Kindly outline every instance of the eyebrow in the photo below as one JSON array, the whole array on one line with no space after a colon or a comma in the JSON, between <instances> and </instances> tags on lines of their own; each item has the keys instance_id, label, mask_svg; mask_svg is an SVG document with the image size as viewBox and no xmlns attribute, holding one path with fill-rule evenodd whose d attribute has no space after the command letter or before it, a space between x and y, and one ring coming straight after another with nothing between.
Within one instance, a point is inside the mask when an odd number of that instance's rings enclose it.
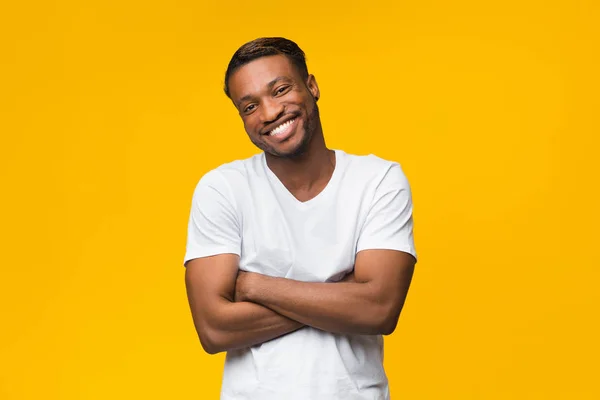
<instances>
[{"instance_id":1,"label":"eyebrow","mask_svg":"<svg viewBox=\"0 0 600 400\"><path fill-rule=\"evenodd\" d=\"M271 89L278 83L282 81L289 81L289 78L288 78L284 76L279 76L274 79L267 84L267 88ZM254 96L250 94L248 94L239 99L238 104L237 102L238 108L244 102L253 98Z\"/></svg>"}]
</instances>

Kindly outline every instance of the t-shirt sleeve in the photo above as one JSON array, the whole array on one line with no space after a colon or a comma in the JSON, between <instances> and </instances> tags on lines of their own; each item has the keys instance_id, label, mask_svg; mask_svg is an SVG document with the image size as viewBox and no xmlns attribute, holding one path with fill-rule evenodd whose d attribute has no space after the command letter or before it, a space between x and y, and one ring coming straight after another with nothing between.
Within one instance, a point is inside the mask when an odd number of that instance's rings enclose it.
<instances>
[{"instance_id":1,"label":"t-shirt sleeve","mask_svg":"<svg viewBox=\"0 0 600 400\"><path fill-rule=\"evenodd\" d=\"M394 163L387 171L377 186L373 199L357 243L357 252L369 249L385 249L403 251L417 257L414 243L413 230L413 209L411 189L408 181L399 164Z\"/></svg>"},{"instance_id":2,"label":"t-shirt sleeve","mask_svg":"<svg viewBox=\"0 0 600 400\"><path fill-rule=\"evenodd\" d=\"M237 216L234 199L229 185L219 171L213 170L204 175L197 185L193 194L188 226L186 248L184 260L184 265L190 260L197 258L229 253L241 255L241 243L240 226Z\"/></svg>"}]
</instances>

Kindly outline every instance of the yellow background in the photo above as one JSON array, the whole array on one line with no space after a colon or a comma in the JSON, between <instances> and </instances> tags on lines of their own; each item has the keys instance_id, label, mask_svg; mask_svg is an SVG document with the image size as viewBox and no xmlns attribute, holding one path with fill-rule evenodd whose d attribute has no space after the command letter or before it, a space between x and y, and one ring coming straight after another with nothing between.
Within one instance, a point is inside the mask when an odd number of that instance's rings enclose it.
<instances>
[{"instance_id":1,"label":"yellow background","mask_svg":"<svg viewBox=\"0 0 600 400\"><path fill-rule=\"evenodd\" d=\"M420 261L397 332L387 338L385 360L394 399L599 399L599 327L598 187L600 10L596 1L475 1L345 2L95 1L4 2L0 9L0 149L2 250L0 254L0 399L217 399L224 357L203 354L193 328L185 294L182 262L191 194L202 174L224 162L250 156L257 151L246 137L239 116L221 91L224 69L237 46L259 36L287 36L307 52L309 68L316 76L322 92L320 104L328 145L353 153L370 153L401 162L414 190L415 234Z\"/></svg>"}]
</instances>

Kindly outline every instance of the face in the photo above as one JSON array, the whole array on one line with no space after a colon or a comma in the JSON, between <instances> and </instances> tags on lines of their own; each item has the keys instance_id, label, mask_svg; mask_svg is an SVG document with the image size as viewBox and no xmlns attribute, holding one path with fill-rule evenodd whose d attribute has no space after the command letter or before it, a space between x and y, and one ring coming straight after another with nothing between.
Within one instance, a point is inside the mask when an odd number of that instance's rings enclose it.
<instances>
[{"instance_id":1,"label":"face","mask_svg":"<svg viewBox=\"0 0 600 400\"><path fill-rule=\"evenodd\" d=\"M313 75L304 80L296 67L283 54L259 58L239 68L229 79L229 88L231 97L243 121L245 129L251 140L257 147L272 156L290 158L300 155L307 149L313 136L319 129L319 117L315 99L319 97L319 90Z\"/></svg>"}]
</instances>

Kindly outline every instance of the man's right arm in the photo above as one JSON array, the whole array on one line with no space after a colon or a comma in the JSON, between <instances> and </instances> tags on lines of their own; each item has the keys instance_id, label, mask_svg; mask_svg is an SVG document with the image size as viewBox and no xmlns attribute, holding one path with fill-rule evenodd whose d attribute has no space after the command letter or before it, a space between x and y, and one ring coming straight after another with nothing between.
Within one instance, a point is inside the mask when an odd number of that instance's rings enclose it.
<instances>
[{"instance_id":1,"label":"man's right arm","mask_svg":"<svg viewBox=\"0 0 600 400\"><path fill-rule=\"evenodd\" d=\"M213 256L192 259L186 263L185 281L188 299L195 327L204 350L210 354L253 346L273 339L301 328L303 324L283 316L267 308L257 304L248 302L235 302L235 285L238 272L239 255L233 254L220 254Z\"/></svg>"}]
</instances>

